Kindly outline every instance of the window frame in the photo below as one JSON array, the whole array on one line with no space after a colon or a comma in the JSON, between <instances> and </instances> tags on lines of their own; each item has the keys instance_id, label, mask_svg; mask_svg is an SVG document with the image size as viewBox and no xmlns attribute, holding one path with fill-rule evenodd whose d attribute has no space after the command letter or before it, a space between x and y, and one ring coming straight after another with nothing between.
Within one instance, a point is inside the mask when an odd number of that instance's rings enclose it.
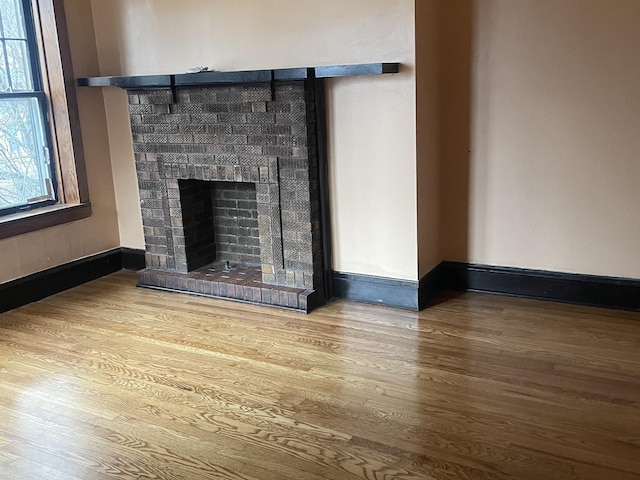
<instances>
[{"instance_id":1,"label":"window frame","mask_svg":"<svg viewBox=\"0 0 640 480\"><path fill-rule=\"evenodd\" d=\"M54 205L17 213L0 217L0 239L6 238L89 217L91 210L78 111L75 77L73 71L63 0L30 0L35 27L35 37L37 42L42 86L48 101L48 117L52 147L50 153L55 166L58 202Z\"/></svg>"}]
</instances>

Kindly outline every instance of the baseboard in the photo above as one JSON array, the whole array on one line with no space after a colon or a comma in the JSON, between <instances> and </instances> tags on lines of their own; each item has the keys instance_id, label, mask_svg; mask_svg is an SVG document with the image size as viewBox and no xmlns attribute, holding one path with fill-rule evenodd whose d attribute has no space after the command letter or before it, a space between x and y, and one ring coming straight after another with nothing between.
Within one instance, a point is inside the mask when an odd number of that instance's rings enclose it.
<instances>
[{"instance_id":1,"label":"baseboard","mask_svg":"<svg viewBox=\"0 0 640 480\"><path fill-rule=\"evenodd\" d=\"M145 250L133 249L124 247L121 248L122 260L122 268L126 270L131 270L136 271L144 269L146 267L145 260Z\"/></svg>"},{"instance_id":2,"label":"baseboard","mask_svg":"<svg viewBox=\"0 0 640 480\"><path fill-rule=\"evenodd\" d=\"M439 288L451 290L487 292L530 298L592 306L636 311L640 310L640 280L589 275L574 274L526 269L451 262L443 262L440 267L439 278Z\"/></svg>"},{"instance_id":3,"label":"baseboard","mask_svg":"<svg viewBox=\"0 0 640 480\"><path fill-rule=\"evenodd\" d=\"M0 284L0 313L37 301L49 296L88 282L122 269L122 256L121 249L117 248L103 253L84 258L12 281Z\"/></svg>"},{"instance_id":4,"label":"baseboard","mask_svg":"<svg viewBox=\"0 0 640 480\"><path fill-rule=\"evenodd\" d=\"M428 307L433 298L437 295L441 288L440 286L441 282L442 268L442 263L422 277L419 283L418 298L418 303L419 311L427 307Z\"/></svg>"},{"instance_id":5,"label":"baseboard","mask_svg":"<svg viewBox=\"0 0 640 480\"><path fill-rule=\"evenodd\" d=\"M0 285L0 313L16 308L96 279L122 269L139 270L145 267L145 250L119 248L81 259L18 279ZM337 272L333 272L333 287L335 297L414 310L425 307L438 290L438 269L434 269L419 282Z\"/></svg>"},{"instance_id":6,"label":"baseboard","mask_svg":"<svg viewBox=\"0 0 640 480\"><path fill-rule=\"evenodd\" d=\"M418 310L426 307L438 290L439 266L422 278L419 282L340 272L333 272L332 277L334 297L375 304L413 310Z\"/></svg>"},{"instance_id":7,"label":"baseboard","mask_svg":"<svg viewBox=\"0 0 640 480\"><path fill-rule=\"evenodd\" d=\"M424 276L419 282L347 273L332 272L333 297L412 310L424 309L440 290L476 291L608 308L640 311L640 280L515 268L453 262L443 262ZM15 280L0 284L0 313L16 308L123 269L139 270L145 267L145 251L126 248L117 248L112 250L81 259Z\"/></svg>"},{"instance_id":8,"label":"baseboard","mask_svg":"<svg viewBox=\"0 0 640 480\"><path fill-rule=\"evenodd\" d=\"M365 275L337 272L332 273L333 291L334 298L340 298L413 310L418 310L418 282Z\"/></svg>"}]
</instances>

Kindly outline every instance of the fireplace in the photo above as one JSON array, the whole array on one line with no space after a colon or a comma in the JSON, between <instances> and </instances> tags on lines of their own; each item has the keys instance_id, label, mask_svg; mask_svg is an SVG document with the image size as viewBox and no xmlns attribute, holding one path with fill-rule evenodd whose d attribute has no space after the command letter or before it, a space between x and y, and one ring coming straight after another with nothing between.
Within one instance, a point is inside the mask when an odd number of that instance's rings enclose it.
<instances>
[{"instance_id":1,"label":"fireplace","mask_svg":"<svg viewBox=\"0 0 640 480\"><path fill-rule=\"evenodd\" d=\"M307 310L310 302L319 302L323 289L323 257L320 227L316 118L313 86L309 81L185 87L174 90L128 90L129 107L139 185L146 250L147 268L139 273L139 283L144 286L164 288L202 295L212 295Z\"/></svg>"},{"instance_id":2,"label":"fireplace","mask_svg":"<svg viewBox=\"0 0 640 480\"><path fill-rule=\"evenodd\" d=\"M138 273L138 285L199 295L219 297L308 311L331 295L331 270L326 169L326 134L323 79L327 77L397 73L399 64L378 64L269 70L127 77L95 77L78 80L80 86L118 86L127 90L145 241L146 268Z\"/></svg>"}]
</instances>

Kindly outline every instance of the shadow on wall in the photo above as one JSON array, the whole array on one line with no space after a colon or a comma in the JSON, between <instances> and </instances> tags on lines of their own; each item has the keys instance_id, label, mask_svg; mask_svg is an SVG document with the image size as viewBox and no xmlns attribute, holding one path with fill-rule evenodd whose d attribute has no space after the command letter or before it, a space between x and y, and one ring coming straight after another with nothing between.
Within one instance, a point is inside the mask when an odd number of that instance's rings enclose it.
<instances>
[{"instance_id":1,"label":"shadow on wall","mask_svg":"<svg viewBox=\"0 0 640 480\"><path fill-rule=\"evenodd\" d=\"M469 225L471 117L472 56L474 1L470 0L458 0L451 2L438 2L439 48L438 56L439 86L439 134L441 163L440 168L441 202L440 231L441 258L452 261L467 261L469 252Z\"/></svg>"}]
</instances>

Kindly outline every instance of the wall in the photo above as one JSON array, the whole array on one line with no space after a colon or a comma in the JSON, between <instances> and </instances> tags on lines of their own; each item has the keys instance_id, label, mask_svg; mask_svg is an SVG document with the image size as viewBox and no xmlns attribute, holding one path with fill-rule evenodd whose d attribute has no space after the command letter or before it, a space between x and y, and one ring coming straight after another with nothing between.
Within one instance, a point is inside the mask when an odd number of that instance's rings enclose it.
<instances>
[{"instance_id":1,"label":"wall","mask_svg":"<svg viewBox=\"0 0 640 480\"><path fill-rule=\"evenodd\" d=\"M415 79L414 64L414 0L329 0L321 3L309 0L238 1L226 0L189 0L178 2L171 0L92 0L101 75L180 72L197 65L205 65L218 70L234 70L313 65L397 61L403 64L401 73L392 77L349 78L331 80L328 85L330 175L333 219L334 270L415 280L417 276ZM106 89L105 97L121 242L125 247L144 248L134 167L124 94L116 89Z\"/></svg>"},{"instance_id":2,"label":"wall","mask_svg":"<svg viewBox=\"0 0 640 480\"><path fill-rule=\"evenodd\" d=\"M402 61L404 71L395 77L338 79L328 82L335 269L342 271L416 280L440 259L640 278L640 226L636 212L640 199L638 150L640 64L636 61L639 39L640 4L635 0L458 0L451 2L387 0L341 2L193 0L178 5L168 0L66 0L76 75L180 71L199 63L225 69L381 61ZM80 89L79 100L94 217L0 242L0 283L119 245L144 248L124 91Z\"/></svg>"},{"instance_id":3,"label":"wall","mask_svg":"<svg viewBox=\"0 0 640 480\"><path fill-rule=\"evenodd\" d=\"M462 75L457 85L450 87L450 97L458 93L469 100L468 109L459 99L454 106L443 161L443 256L450 260L456 260L559 271L640 278L640 222L637 214L640 203L640 114L640 63L637 56L640 45L640 3L636 0L520 0L477 0L473 2L470 28L449 25L452 58L471 57L471 68L451 62L449 76ZM455 3L466 15L464 0ZM461 146L468 144L470 152L466 155ZM460 125L460 131L454 134L454 124ZM463 125L471 125L468 137ZM464 96L467 81L470 95Z\"/></svg>"},{"instance_id":4,"label":"wall","mask_svg":"<svg viewBox=\"0 0 640 480\"><path fill-rule=\"evenodd\" d=\"M88 219L54 227L0 241L0 283L24 276L86 256L117 247L119 243L116 215L103 101L101 91L79 91L79 108L85 152L87 172L93 213ZM67 19L74 69L78 76L95 74L97 70L97 59L90 6L89 2L81 0L66 0L65 10L74 14L67 14Z\"/></svg>"},{"instance_id":5,"label":"wall","mask_svg":"<svg viewBox=\"0 0 640 480\"><path fill-rule=\"evenodd\" d=\"M470 158L471 110L472 39L474 11L474 0L457 0L450 2L440 2L438 12L438 80L439 84L438 107L439 118L438 135L440 142L440 250L442 259L468 261L469 227L469 164Z\"/></svg>"},{"instance_id":6,"label":"wall","mask_svg":"<svg viewBox=\"0 0 640 480\"><path fill-rule=\"evenodd\" d=\"M440 28L440 11L444 5L437 0L416 0L416 96L417 114L416 119L418 136L416 145L417 153L416 161L417 183L417 230L418 260L418 279L422 277L438 265L442 260L439 243L440 227L440 118L440 92L442 88L440 76L439 61L441 53Z\"/></svg>"}]
</instances>

